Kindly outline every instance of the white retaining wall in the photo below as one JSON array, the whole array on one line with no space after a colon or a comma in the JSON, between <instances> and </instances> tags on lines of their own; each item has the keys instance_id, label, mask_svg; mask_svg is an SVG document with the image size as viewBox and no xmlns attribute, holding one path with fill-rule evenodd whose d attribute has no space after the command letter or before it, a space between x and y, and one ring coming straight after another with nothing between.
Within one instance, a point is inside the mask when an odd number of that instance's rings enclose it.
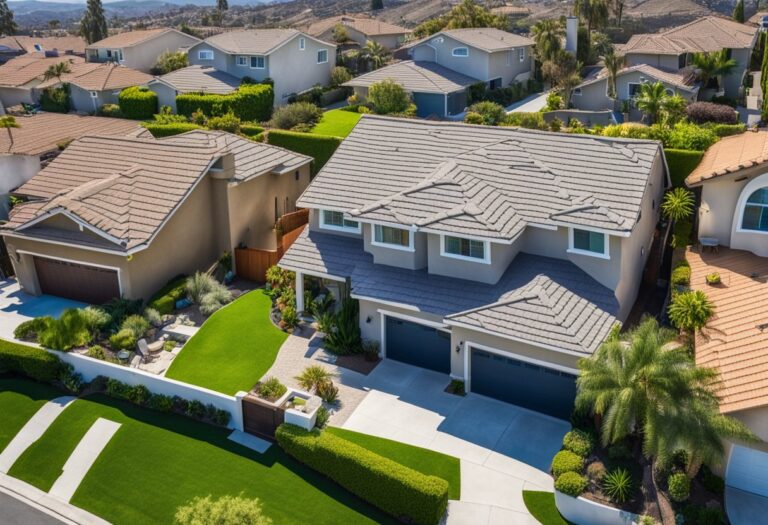
<instances>
[{"instance_id":1,"label":"white retaining wall","mask_svg":"<svg viewBox=\"0 0 768 525\"><path fill-rule=\"evenodd\" d=\"M243 431L242 403L238 397L231 396L193 385L140 370L119 365L77 354L48 350L64 362L73 366L76 372L80 373L85 381L89 382L98 376L104 376L133 386L142 384L154 394L161 394L169 396L178 396L189 401L196 400L206 405L212 404L219 409L226 410L231 416L229 427Z\"/></svg>"},{"instance_id":2,"label":"white retaining wall","mask_svg":"<svg viewBox=\"0 0 768 525\"><path fill-rule=\"evenodd\" d=\"M555 490L555 500L556 506L561 515L567 520L577 525L630 525L638 523L640 518L637 514L621 510L588 500L582 497L575 498Z\"/></svg>"}]
</instances>

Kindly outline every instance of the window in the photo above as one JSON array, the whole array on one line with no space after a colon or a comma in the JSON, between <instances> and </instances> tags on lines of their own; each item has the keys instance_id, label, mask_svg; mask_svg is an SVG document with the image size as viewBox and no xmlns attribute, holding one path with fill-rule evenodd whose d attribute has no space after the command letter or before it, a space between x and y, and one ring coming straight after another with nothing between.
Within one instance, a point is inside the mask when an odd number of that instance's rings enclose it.
<instances>
[{"instance_id":1,"label":"window","mask_svg":"<svg viewBox=\"0 0 768 525\"><path fill-rule=\"evenodd\" d=\"M456 258L488 263L490 262L490 254L487 248L487 243L483 241L470 239L461 237L449 236L444 236L441 255L448 257Z\"/></svg>"},{"instance_id":2,"label":"window","mask_svg":"<svg viewBox=\"0 0 768 525\"><path fill-rule=\"evenodd\" d=\"M112 58L112 51L108 49L107 51L106 49L106 57L108 58Z\"/></svg>"},{"instance_id":3,"label":"window","mask_svg":"<svg viewBox=\"0 0 768 525\"><path fill-rule=\"evenodd\" d=\"M582 88L578 87L573 90L573 95L576 96L581 96L582 94Z\"/></svg>"},{"instance_id":4,"label":"window","mask_svg":"<svg viewBox=\"0 0 768 525\"><path fill-rule=\"evenodd\" d=\"M412 251L413 249L411 242L411 234L410 230L380 225L374 225L374 238L371 244L378 245L382 245L394 248L408 250Z\"/></svg>"},{"instance_id":5,"label":"window","mask_svg":"<svg viewBox=\"0 0 768 525\"><path fill-rule=\"evenodd\" d=\"M511 66L513 61L513 56L514 50L511 50L507 52L506 60L506 64L507 66Z\"/></svg>"},{"instance_id":6,"label":"window","mask_svg":"<svg viewBox=\"0 0 768 525\"><path fill-rule=\"evenodd\" d=\"M743 214L741 228L744 230L751 230L755 231L768 232L768 188L761 188L751 194L745 205Z\"/></svg>"},{"instance_id":7,"label":"window","mask_svg":"<svg viewBox=\"0 0 768 525\"><path fill-rule=\"evenodd\" d=\"M299 49L301 50L305 50L306 46L305 38L303 37L302 36L299 40Z\"/></svg>"},{"instance_id":8,"label":"window","mask_svg":"<svg viewBox=\"0 0 768 525\"><path fill-rule=\"evenodd\" d=\"M608 241L607 237L604 233L572 228L569 233L570 239L570 246L568 252L605 258L609 259L608 246Z\"/></svg>"},{"instance_id":9,"label":"window","mask_svg":"<svg viewBox=\"0 0 768 525\"><path fill-rule=\"evenodd\" d=\"M469 52L467 47L456 47L458 48L453 48L452 52L452 56L457 57L468 57Z\"/></svg>"},{"instance_id":10,"label":"window","mask_svg":"<svg viewBox=\"0 0 768 525\"><path fill-rule=\"evenodd\" d=\"M96 91L92 91L91 90L90 95L92 98L96 98L98 97L98 93Z\"/></svg>"},{"instance_id":11,"label":"window","mask_svg":"<svg viewBox=\"0 0 768 525\"><path fill-rule=\"evenodd\" d=\"M638 94L640 87L641 83L628 83L628 98L633 98Z\"/></svg>"},{"instance_id":12,"label":"window","mask_svg":"<svg viewBox=\"0 0 768 525\"><path fill-rule=\"evenodd\" d=\"M342 211L321 210L320 217L320 227L326 229L352 232L356 233L360 233L360 224L355 221L345 219Z\"/></svg>"},{"instance_id":13,"label":"window","mask_svg":"<svg viewBox=\"0 0 768 525\"><path fill-rule=\"evenodd\" d=\"M244 56L237 56L236 59L236 65L239 66L244 66L242 67L248 66L248 57Z\"/></svg>"},{"instance_id":14,"label":"window","mask_svg":"<svg viewBox=\"0 0 768 525\"><path fill-rule=\"evenodd\" d=\"M254 56L250 57L250 67L254 69L264 69L265 67L265 57L261 56Z\"/></svg>"},{"instance_id":15,"label":"window","mask_svg":"<svg viewBox=\"0 0 768 525\"><path fill-rule=\"evenodd\" d=\"M35 45L34 43L34 49L39 52L42 51L42 47L41 45L36 43Z\"/></svg>"},{"instance_id":16,"label":"window","mask_svg":"<svg viewBox=\"0 0 768 525\"><path fill-rule=\"evenodd\" d=\"M328 61L328 51L323 49L324 50L318 50L317 55L317 63L320 64L327 63Z\"/></svg>"},{"instance_id":17,"label":"window","mask_svg":"<svg viewBox=\"0 0 768 525\"><path fill-rule=\"evenodd\" d=\"M503 82L502 78L495 78L497 79L490 80L488 85L488 89L492 91L498 89L502 88L502 82Z\"/></svg>"},{"instance_id":18,"label":"window","mask_svg":"<svg viewBox=\"0 0 768 525\"><path fill-rule=\"evenodd\" d=\"M213 60L214 58L214 52L211 50L200 50L198 53L198 59L201 60Z\"/></svg>"},{"instance_id":19,"label":"window","mask_svg":"<svg viewBox=\"0 0 768 525\"><path fill-rule=\"evenodd\" d=\"M521 48L518 51L518 55L520 63L525 61L526 54L526 52L525 48Z\"/></svg>"}]
</instances>

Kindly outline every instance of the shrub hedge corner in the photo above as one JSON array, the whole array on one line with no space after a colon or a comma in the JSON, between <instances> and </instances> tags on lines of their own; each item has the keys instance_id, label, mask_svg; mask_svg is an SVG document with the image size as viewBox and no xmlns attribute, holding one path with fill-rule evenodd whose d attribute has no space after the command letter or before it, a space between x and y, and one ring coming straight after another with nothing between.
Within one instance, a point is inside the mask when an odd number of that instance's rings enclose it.
<instances>
[{"instance_id":1,"label":"shrub hedge corner","mask_svg":"<svg viewBox=\"0 0 768 525\"><path fill-rule=\"evenodd\" d=\"M51 383L57 380L64 369L64 364L59 358L43 349L2 340L0 340L0 372L9 372L19 374L40 382Z\"/></svg>"},{"instance_id":2,"label":"shrub hedge corner","mask_svg":"<svg viewBox=\"0 0 768 525\"><path fill-rule=\"evenodd\" d=\"M312 157L314 161L311 168L311 175L314 177L322 168L327 162L341 143L343 139L338 137L280 130L270 130L267 135L267 143L285 148L292 151Z\"/></svg>"},{"instance_id":3,"label":"shrub hedge corner","mask_svg":"<svg viewBox=\"0 0 768 525\"><path fill-rule=\"evenodd\" d=\"M684 180L696 167L702 159L704 152L702 151L671 149L665 149L664 151L666 158L673 187L685 187Z\"/></svg>"},{"instance_id":4,"label":"shrub hedge corner","mask_svg":"<svg viewBox=\"0 0 768 525\"><path fill-rule=\"evenodd\" d=\"M381 456L338 436L317 430L310 432L293 425L283 424L277 429L276 438L279 445L285 452L311 468L325 475L352 493L397 518L407 522L422 525L437 525L447 509L449 484L446 480L421 473Z\"/></svg>"},{"instance_id":5,"label":"shrub hedge corner","mask_svg":"<svg viewBox=\"0 0 768 525\"><path fill-rule=\"evenodd\" d=\"M250 122L254 121L259 122L269 120L272 112L274 101L274 92L272 86L267 84L241 84L235 92L227 94L217 94L189 93L178 95L176 99L177 113L189 117L195 112L199 110L208 117L223 116L230 112L242 121Z\"/></svg>"},{"instance_id":6,"label":"shrub hedge corner","mask_svg":"<svg viewBox=\"0 0 768 525\"><path fill-rule=\"evenodd\" d=\"M171 280L153 296L148 303L148 307L157 310L161 315L165 315L173 313L177 301L183 299L187 294L186 287L187 277L182 275L176 277Z\"/></svg>"},{"instance_id":7,"label":"shrub hedge corner","mask_svg":"<svg viewBox=\"0 0 768 525\"><path fill-rule=\"evenodd\" d=\"M146 129L156 138L166 137L175 135L198 129L203 129L203 127L193 123L185 122L177 122L164 124L153 122L145 122L141 125Z\"/></svg>"},{"instance_id":8,"label":"shrub hedge corner","mask_svg":"<svg viewBox=\"0 0 768 525\"><path fill-rule=\"evenodd\" d=\"M122 90L118 96L120 111L125 118L137 120L145 120L153 118L153 115L157 113L158 105L158 99L157 95L146 87L138 86L134 86Z\"/></svg>"}]
</instances>

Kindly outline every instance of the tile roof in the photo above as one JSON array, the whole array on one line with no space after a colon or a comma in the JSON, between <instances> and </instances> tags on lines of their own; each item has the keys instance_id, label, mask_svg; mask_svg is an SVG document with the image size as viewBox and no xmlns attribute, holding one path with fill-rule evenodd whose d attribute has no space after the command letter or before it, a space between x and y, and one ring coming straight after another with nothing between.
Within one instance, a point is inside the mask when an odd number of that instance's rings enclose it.
<instances>
[{"instance_id":1,"label":"tile roof","mask_svg":"<svg viewBox=\"0 0 768 525\"><path fill-rule=\"evenodd\" d=\"M50 66L64 62L68 62L73 66L77 64L84 64L84 58L75 56L66 56L45 58L42 53L36 53L19 56L12 59L0 66L0 87L22 87L40 78Z\"/></svg>"},{"instance_id":2,"label":"tile roof","mask_svg":"<svg viewBox=\"0 0 768 525\"><path fill-rule=\"evenodd\" d=\"M94 91L115 90L140 85L145 85L152 80L153 76L140 71L110 62L111 63L84 63L74 64L70 67L71 72L62 76L60 80L56 78L41 82L36 88L42 88L65 82L75 85L85 90Z\"/></svg>"},{"instance_id":3,"label":"tile roof","mask_svg":"<svg viewBox=\"0 0 768 525\"><path fill-rule=\"evenodd\" d=\"M319 37L327 31L332 29L339 24L353 28L364 35L370 36L391 35L408 34L412 31L406 28L375 19L371 18L341 15L320 20L309 25L306 29L306 33L315 37Z\"/></svg>"},{"instance_id":4,"label":"tile roof","mask_svg":"<svg viewBox=\"0 0 768 525\"><path fill-rule=\"evenodd\" d=\"M89 134L124 136L134 133L141 129L137 122L129 120L103 117L83 116L72 114L46 113L41 113L31 116L17 116L16 121L20 127L9 129L13 141L9 140L7 129L0 133L0 154L40 155L47 152L56 150L59 143L76 139Z\"/></svg>"},{"instance_id":5,"label":"tile roof","mask_svg":"<svg viewBox=\"0 0 768 525\"><path fill-rule=\"evenodd\" d=\"M691 266L691 288L703 290L715 306L715 315L701 332L696 334L695 351L696 365L712 367L719 371L722 381L720 410L725 413L768 405L768 326L768 302L761 300L768 296L768 258L760 257L745 251L728 249L721 247L718 253L697 253L689 248L686 257ZM705 276L713 272L719 272L722 284L716 286L707 285Z\"/></svg>"},{"instance_id":6,"label":"tile roof","mask_svg":"<svg viewBox=\"0 0 768 525\"><path fill-rule=\"evenodd\" d=\"M621 52L625 54L639 53L650 54L669 54L676 55L685 52L708 52L719 51L725 48L737 49L748 48L752 46L757 32L757 28L736 22L732 20L715 16L706 16L680 26L656 34L641 34L633 35L625 45L621 46Z\"/></svg>"},{"instance_id":7,"label":"tile roof","mask_svg":"<svg viewBox=\"0 0 768 525\"><path fill-rule=\"evenodd\" d=\"M389 79L393 80L402 85L405 90L410 92L431 93L449 93L460 91L473 84L479 82L479 80L432 62L415 62L410 60L392 64L354 78L343 85L357 87L369 87L374 83Z\"/></svg>"},{"instance_id":8,"label":"tile roof","mask_svg":"<svg viewBox=\"0 0 768 525\"><path fill-rule=\"evenodd\" d=\"M675 71L667 70L649 65L645 64L641 64L624 68L617 72L617 78L632 72L639 72L655 80L663 82L677 87L684 90L691 91L698 89L696 82L696 76L694 68L686 68ZM580 87L587 86L603 80L608 77L608 73L607 69L603 67L596 72L593 76L581 84Z\"/></svg>"},{"instance_id":9,"label":"tile roof","mask_svg":"<svg viewBox=\"0 0 768 525\"><path fill-rule=\"evenodd\" d=\"M85 41L82 37L78 36L37 37L17 35L18 36L9 36L0 38L0 52L4 48L21 52L31 53L57 50L62 54L68 51L79 54L84 54L86 45ZM39 45L42 49L36 49L34 45Z\"/></svg>"},{"instance_id":10,"label":"tile roof","mask_svg":"<svg viewBox=\"0 0 768 525\"><path fill-rule=\"evenodd\" d=\"M694 186L715 178L768 162L768 131L759 131L757 132L748 132L724 138L718 141L707 150L698 166L691 172L685 180L686 185Z\"/></svg>"},{"instance_id":11,"label":"tile roof","mask_svg":"<svg viewBox=\"0 0 768 525\"><path fill-rule=\"evenodd\" d=\"M409 44L403 47L410 48L440 36L445 35L465 44L487 52L494 52L512 49L523 46L532 46L534 43L532 39L516 34L493 28L464 28L460 29L451 29L443 30L437 33Z\"/></svg>"},{"instance_id":12,"label":"tile roof","mask_svg":"<svg viewBox=\"0 0 768 525\"><path fill-rule=\"evenodd\" d=\"M170 85L177 91L181 93L200 92L219 94L226 94L236 90L240 84L240 79L227 73L208 66L193 65L188 67L177 70L159 77L158 81Z\"/></svg>"},{"instance_id":13,"label":"tile roof","mask_svg":"<svg viewBox=\"0 0 768 525\"><path fill-rule=\"evenodd\" d=\"M168 32L181 33L174 28L160 28L141 30L126 31L113 35L101 40L88 45L86 49L113 48L122 48L134 46L154 38ZM196 38L190 35L185 35L191 38Z\"/></svg>"},{"instance_id":14,"label":"tile roof","mask_svg":"<svg viewBox=\"0 0 768 525\"><path fill-rule=\"evenodd\" d=\"M254 29L250 30L232 31L218 34L207 38L205 42L228 53L240 53L266 55L298 35L303 33L295 29ZM323 42L330 46L335 47L335 45Z\"/></svg>"},{"instance_id":15,"label":"tile roof","mask_svg":"<svg viewBox=\"0 0 768 525\"><path fill-rule=\"evenodd\" d=\"M601 285L569 261L519 253L500 280L494 285L431 274L424 270L410 270L372 263L372 256L364 251L361 239L305 230L279 262L279 266L309 273L322 273L351 279L353 296L412 305L419 311L444 317L446 323L486 330L541 346L558 348L587 355L593 353L607 336L616 320L618 305L613 292Z\"/></svg>"},{"instance_id":16,"label":"tile roof","mask_svg":"<svg viewBox=\"0 0 768 525\"><path fill-rule=\"evenodd\" d=\"M584 135L562 134L505 127L474 126L447 122L436 122L365 115L300 198L299 205L304 207L340 209L356 218L394 223L497 240L513 240L529 224L586 226L621 233L630 233L636 222L652 167L660 156L660 146L658 142L601 138Z\"/></svg>"}]
</instances>

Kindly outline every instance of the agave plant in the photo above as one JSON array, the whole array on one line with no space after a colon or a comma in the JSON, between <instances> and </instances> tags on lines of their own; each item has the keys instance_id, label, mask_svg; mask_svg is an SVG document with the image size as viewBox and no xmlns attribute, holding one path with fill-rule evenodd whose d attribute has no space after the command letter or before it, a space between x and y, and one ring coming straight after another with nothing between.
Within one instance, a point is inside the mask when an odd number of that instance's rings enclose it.
<instances>
[{"instance_id":1,"label":"agave plant","mask_svg":"<svg viewBox=\"0 0 768 525\"><path fill-rule=\"evenodd\" d=\"M673 221L679 221L687 218L692 214L694 207L694 200L693 193L683 187L678 187L666 193L661 207L664 215Z\"/></svg>"},{"instance_id":2,"label":"agave plant","mask_svg":"<svg viewBox=\"0 0 768 525\"><path fill-rule=\"evenodd\" d=\"M627 470L622 468L618 468L607 473L602 480L603 490L610 498L619 503L623 503L629 499L634 484L631 476Z\"/></svg>"}]
</instances>

